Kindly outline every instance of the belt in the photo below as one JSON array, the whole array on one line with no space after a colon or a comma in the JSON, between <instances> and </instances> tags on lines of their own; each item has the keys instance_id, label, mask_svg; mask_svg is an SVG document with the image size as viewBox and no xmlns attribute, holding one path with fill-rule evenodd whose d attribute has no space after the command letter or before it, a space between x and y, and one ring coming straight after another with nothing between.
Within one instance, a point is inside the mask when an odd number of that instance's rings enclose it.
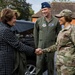
<instances>
[{"instance_id":1,"label":"belt","mask_svg":"<svg viewBox=\"0 0 75 75\"><path fill-rule=\"evenodd\" d=\"M61 50L65 50L63 49L68 48L72 45L68 45L66 46L62 46L58 49Z\"/></svg>"}]
</instances>

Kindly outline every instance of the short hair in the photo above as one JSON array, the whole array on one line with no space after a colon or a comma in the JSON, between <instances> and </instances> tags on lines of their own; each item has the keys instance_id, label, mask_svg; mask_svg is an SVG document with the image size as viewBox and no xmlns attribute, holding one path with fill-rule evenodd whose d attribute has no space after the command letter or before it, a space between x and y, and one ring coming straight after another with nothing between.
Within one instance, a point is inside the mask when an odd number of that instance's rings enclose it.
<instances>
[{"instance_id":1,"label":"short hair","mask_svg":"<svg viewBox=\"0 0 75 75\"><path fill-rule=\"evenodd\" d=\"M19 16L17 12L9 8L4 8L1 12L1 20L3 23L7 23L7 22L12 20L13 16L19 17L17 16Z\"/></svg>"}]
</instances>

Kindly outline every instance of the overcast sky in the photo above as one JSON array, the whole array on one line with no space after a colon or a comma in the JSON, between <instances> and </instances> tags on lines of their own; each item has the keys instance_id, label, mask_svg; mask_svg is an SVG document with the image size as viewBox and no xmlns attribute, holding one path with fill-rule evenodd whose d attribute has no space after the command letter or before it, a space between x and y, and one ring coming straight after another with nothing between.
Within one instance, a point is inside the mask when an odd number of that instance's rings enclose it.
<instances>
[{"instance_id":1,"label":"overcast sky","mask_svg":"<svg viewBox=\"0 0 75 75\"><path fill-rule=\"evenodd\" d=\"M52 0L27 0L25 1L31 4L32 4L32 9L33 9L35 13L39 11L41 7L41 3L44 2L52 2ZM75 2L75 0L71 0L69 1Z\"/></svg>"}]
</instances>

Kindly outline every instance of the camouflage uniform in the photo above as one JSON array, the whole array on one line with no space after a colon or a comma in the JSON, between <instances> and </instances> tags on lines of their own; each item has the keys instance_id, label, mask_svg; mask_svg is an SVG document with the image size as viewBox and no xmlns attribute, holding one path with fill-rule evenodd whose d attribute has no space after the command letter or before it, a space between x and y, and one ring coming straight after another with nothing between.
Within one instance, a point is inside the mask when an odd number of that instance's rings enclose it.
<instances>
[{"instance_id":1,"label":"camouflage uniform","mask_svg":"<svg viewBox=\"0 0 75 75\"><path fill-rule=\"evenodd\" d=\"M75 27L73 25L69 25L69 26L61 30L58 35L56 44L51 46L48 48L43 49L43 51L44 53L52 51L57 50L57 59L56 63L57 71L58 74L56 75L75 75Z\"/></svg>"}]
</instances>

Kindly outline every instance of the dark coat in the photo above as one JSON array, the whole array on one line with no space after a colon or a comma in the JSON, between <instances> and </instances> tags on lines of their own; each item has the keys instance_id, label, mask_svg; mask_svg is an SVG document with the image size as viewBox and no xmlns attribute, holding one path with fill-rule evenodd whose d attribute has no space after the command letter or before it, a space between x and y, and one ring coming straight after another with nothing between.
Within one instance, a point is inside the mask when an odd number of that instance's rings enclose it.
<instances>
[{"instance_id":1,"label":"dark coat","mask_svg":"<svg viewBox=\"0 0 75 75\"><path fill-rule=\"evenodd\" d=\"M25 75L25 74L27 67L26 55L25 52L15 51L15 62L14 69L12 75Z\"/></svg>"},{"instance_id":2,"label":"dark coat","mask_svg":"<svg viewBox=\"0 0 75 75\"><path fill-rule=\"evenodd\" d=\"M14 52L15 50L23 52L24 50L25 53L29 53L28 52L27 50L31 50L29 52L31 52L33 48L30 47L20 42L15 35L10 29L10 26L7 24L5 24L1 23L0 26L0 75L11 75L14 67Z\"/></svg>"}]
</instances>

